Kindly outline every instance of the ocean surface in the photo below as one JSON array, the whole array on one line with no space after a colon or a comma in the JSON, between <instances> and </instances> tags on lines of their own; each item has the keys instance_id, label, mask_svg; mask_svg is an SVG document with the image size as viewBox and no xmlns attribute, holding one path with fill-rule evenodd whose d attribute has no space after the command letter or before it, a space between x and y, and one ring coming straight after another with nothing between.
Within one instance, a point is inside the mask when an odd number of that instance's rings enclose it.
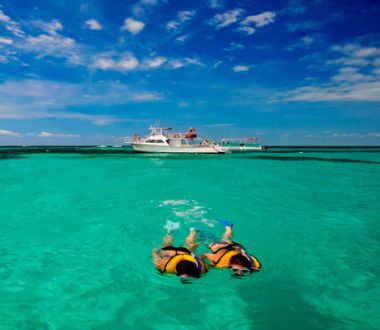
<instances>
[{"instance_id":1,"label":"ocean surface","mask_svg":"<svg viewBox=\"0 0 380 330\"><path fill-rule=\"evenodd\" d=\"M138 154L119 149L100 150L93 148L13 148L0 148L0 329L79 329L106 330L117 329L380 329L380 149L270 148L265 152L218 155L178 155ZM168 220L179 225L179 229L173 232L176 244L181 245L191 227L220 236L224 229L214 218L228 219L234 223L234 240L242 244L262 262L262 271L242 279L232 278L228 270L211 270L204 277L189 284L182 284L176 276L161 275L152 267L151 250L160 246ZM198 249L199 254L207 251L202 243Z\"/></svg>"}]
</instances>

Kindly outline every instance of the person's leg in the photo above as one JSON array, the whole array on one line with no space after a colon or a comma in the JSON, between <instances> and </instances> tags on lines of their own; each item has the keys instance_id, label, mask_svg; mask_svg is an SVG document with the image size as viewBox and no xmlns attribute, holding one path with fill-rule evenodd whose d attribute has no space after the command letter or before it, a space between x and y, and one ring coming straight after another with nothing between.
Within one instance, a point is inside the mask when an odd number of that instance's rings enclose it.
<instances>
[{"instance_id":1,"label":"person's leg","mask_svg":"<svg viewBox=\"0 0 380 330\"><path fill-rule=\"evenodd\" d=\"M192 229L191 229L189 234L185 241L190 251L194 251L195 249L199 244L200 243L195 243L196 234L196 230Z\"/></svg>"},{"instance_id":2,"label":"person's leg","mask_svg":"<svg viewBox=\"0 0 380 330\"><path fill-rule=\"evenodd\" d=\"M230 226L226 226L225 229L226 229L224 234L223 235L222 239L224 240L222 241L225 241L229 243L231 243L231 239L233 235L232 231L232 227Z\"/></svg>"},{"instance_id":3,"label":"person's leg","mask_svg":"<svg viewBox=\"0 0 380 330\"><path fill-rule=\"evenodd\" d=\"M163 247L170 246L172 245L174 239L173 238L171 235L170 231L167 231L167 232L164 238L163 239Z\"/></svg>"}]
</instances>

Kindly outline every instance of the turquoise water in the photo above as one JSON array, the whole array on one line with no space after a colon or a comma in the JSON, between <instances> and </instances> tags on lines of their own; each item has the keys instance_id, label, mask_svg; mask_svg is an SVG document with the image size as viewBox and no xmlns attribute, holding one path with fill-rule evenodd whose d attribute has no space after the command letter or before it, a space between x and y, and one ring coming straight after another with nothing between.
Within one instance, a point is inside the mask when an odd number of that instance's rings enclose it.
<instances>
[{"instance_id":1,"label":"turquoise water","mask_svg":"<svg viewBox=\"0 0 380 330\"><path fill-rule=\"evenodd\" d=\"M335 150L298 153L284 150L277 152L221 155L188 156L133 154L6 154L0 157L0 220L1 226L0 255L0 329L295 329L380 329L380 323L380 243L380 152L355 152ZM176 277L159 275L151 264L151 250L160 245L166 221L178 222L181 226L174 234L176 243L181 245L191 226L221 235L224 229L213 221L216 216L234 221L235 240L241 243L263 263L262 271L242 280L232 279L226 270L213 270L193 284L183 285ZM202 245L198 252L206 252Z\"/></svg>"}]
</instances>

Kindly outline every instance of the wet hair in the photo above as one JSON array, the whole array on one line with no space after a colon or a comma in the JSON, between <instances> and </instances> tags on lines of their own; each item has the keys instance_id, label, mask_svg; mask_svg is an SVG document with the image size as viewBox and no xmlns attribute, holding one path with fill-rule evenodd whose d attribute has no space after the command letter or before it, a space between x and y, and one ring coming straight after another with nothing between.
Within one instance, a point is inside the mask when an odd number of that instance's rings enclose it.
<instances>
[{"instance_id":1,"label":"wet hair","mask_svg":"<svg viewBox=\"0 0 380 330\"><path fill-rule=\"evenodd\" d=\"M251 265L249 261L246 257L241 254L236 254L230 258L229 265L231 266L236 265L240 265L238 266L244 267L248 269L251 269Z\"/></svg>"},{"instance_id":2,"label":"wet hair","mask_svg":"<svg viewBox=\"0 0 380 330\"><path fill-rule=\"evenodd\" d=\"M181 276L183 275L195 278L199 278L201 273L196 264L193 262L187 260L183 260L178 263L176 267L176 272L177 276Z\"/></svg>"}]
</instances>

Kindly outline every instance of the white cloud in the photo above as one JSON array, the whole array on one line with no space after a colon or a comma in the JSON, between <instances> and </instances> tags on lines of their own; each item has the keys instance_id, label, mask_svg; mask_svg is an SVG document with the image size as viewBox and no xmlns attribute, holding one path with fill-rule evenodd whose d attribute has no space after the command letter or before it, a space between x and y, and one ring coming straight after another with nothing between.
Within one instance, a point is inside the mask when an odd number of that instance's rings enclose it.
<instances>
[{"instance_id":1,"label":"white cloud","mask_svg":"<svg viewBox=\"0 0 380 330\"><path fill-rule=\"evenodd\" d=\"M149 102L162 100L164 96L157 92L144 89L140 89L135 86L119 83L109 82L87 83L67 83L43 80L30 80L14 81L10 80L0 84L0 98L2 101L0 105L0 119L9 119L18 120L25 119L56 118L73 120L88 121L96 125L103 125L121 121L132 121L124 116L118 116L106 114L89 114L78 111L67 111L63 109L86 107L93 105L104 107L108 107L118 105L125 105L137 102Z\"/></svg>"},{"instance_id":2,"label":"white cloud","mask_svg":"<svg viewBox=\"0 0 380 330\"><path fill-rule=\"evenodd\" d=\"M0 21L3 25L4 24L5 29L9 31L15 35L20 37L24 35L24 33L21 29L19 24L11 19L9 16L5 15L3 11L0 8Z\"/></svg>"},{"instance_id":3,"label":"white cloud","mask_svg":"<svg viewBox=\"0 0 380 330\"><path fill-rule=\"evenodd\" d=\"M191 11L182 11L178 12L176 20L173 20L169 22L166 24L166 28L169 30L175 30L179 29L182 25L191 20L196 13L195 9Z\"/></svg>"},{"instance_id":4,"label":"white cloud","mask_svg":"<svg viewBox=\"0 0 380 330\"><path fill-rule=\"evenodd\" d=\"M212 8L219 8L223 6L223 0L209 0L208 3L209 3L209 7Z\"/></svg>"},{"instance_id":5,"label":"white cloud","mask_svg":"<svg viewBox=\"0 0 380 330\"><path fill-rule=\"evenodd\" d=\"M180 35L182 36L178 36L176 39L176 41L180 43L184 43L189 37L189 35Z\"/></svg>"},{"instance_id":6,"label":"white cloud","mask_svg":"<svg viewBox=\"0 0 380 330\"><path fill-rule=\"evenodd\" d=\"M91 66L91 67L95 69L108 70L121 71L119 72L128 71L135 69L139 64L138 60L131 54L125 55L117 59L114 59L110 56L113 54L103 54L105 55L100 55L100 57L96 58Z\"/></svg>"},{"instance_id":7,"label":"white cloud","mask_svg":"<svg viewBox=\"0 0 380 330\"><path fill-rule=\"evenodd\" d=\"M178 28L180 24L179 22L172 20L174 21L171 21L166 24L166 28L169 30L174 30Z\"/></svg>"},{"instance_id":8,"label":"white cloud","mask_svg":"<svg viewBox=\"0 0 380 330\"><path fill-rule=\"evenodd\" d=\"M347 85L343 84L335 85L309 86L305 86L297 88L288 92L283 99L286 101L304 101L309 102L332 101L365 101L380 102L380 81L375 81L373 82L361 82L354 84Z\"/></svg>"},{"instance_id":9,"label":"white cloud","mask_svg":"<svg viewBox=\"0 0 380 330\"><path fill-rule=\"evenodd\" d=\"M326 61L326 64L340 65L351 66L366 66L370 64L370 61L366 60L367 59L357 58L344 57L333 60L330 60Z\"/></svg>"},{"instance_id":10,"label":"white cloud","mask_svg":"<svg viewBox=\"0 0 380 330\"><path fill-rule=\"evenodd\" d=\"M288 7L286 7L283 11L283 12L288 13L292 15L297 15L305 13L307 10L303 3L302 5L302 0L301 1L297 0L292 0L291 2L290 0Z\"/></svg>"},{"instance_id":11,"label":"white cloud","mask_svg":"<svg viewBox=\"0 0 380 330\"><path fill-rule=\"evenodd\" d=\"M185 108L190 106L191 105L187 102L180 102L178 105L179 108Z\"/></svg>"},{"instance_id":12,"label":"white cloud","mask_svg":"<svg viewBox=\"0 0 380 330\"><path fill-rule=\"evenodd\" d=\"M0 8L0 21L6 23L10 23L11 21L10 17L4 14L4 13Z\"/></svg>"},{"instance_id":13,"label":"white cloud","mask_svg":"<svg viewBox=\"0 0 380 330\"><path fill-rule=\"evenodd\" d=\"M310 36L303 36L305 37L301 38L301 40L304 44L309 45L315 42L315 38Z\"/></svg>"},{"instance_id":14,"label":"white cloud","mask_svg":"<svg viewBox=\"0 0 380 330\"><path fill-rule=\"evenodd\" d=\"M90 19L85 22L86 27L90 29L91 30L101 30L102 28L101 24L96 20L94 19Z\"/></svg>"},{"instance_id":15,"label":"white cloud","mask_svg":"<svg viewBox=\"0 0 380 330\"><path fill-rule=\"evenodd\" d=\"M138 93L131 93L130 97L132 101L140 102L151 101L156 101L162 98L161 97L159 94L150 92L142 92Z\"/></svg>"},{"instance_id":16,"label":"white cloud","mask_svg":"<svg viewBox=\"0 0 380 330\"><path fill-rule=\"evenodd\" d=\"M59 31L63 30L63 25L57 20L55 19L50 22L46 22L41 20L37 20L29 21L27 26L37 28L40 30L44 31L44 32L49 34L54 35Z\"/></svg>"},{"instance_id":17,"label":"white cloud","mask_svg":"<svg viewBox=\"0 0 380 330\"><path fill-rule=\"evenodd\" d=\"M106 58L97 58L94 63L93 66L94 68L98 68L103 70L110 69L114 68L115 67L115 63L112 59Z\"/></svg>"},{"instance_id":18,"label":"white cloud","mask_svg":"<svg viewBox=\"0 0 380 330\"><path fill-rule=\"evenodd\" d=\"M49 56L50 57L62 58L66 59L68 64L75 65L83 65L85 61L81 53L82 47L78 45L74 39L55 33L54 35L45 34L41 34L37 36L29 36L21 41L16 43L15 46L16 48L25 52L35 53L37 55L37 59L41 59Z\"/></svg>"},{"instance_id":19,"label":"white cloud","mask_svg":"<svg viewBox=\"0 0 380 330\"><path fill-rule=\"evenodd\" d=\"M259 28L274 22L274 19L276 15L275 12L265 11L267 12L263 12L257 15L252 15L245 18L240 24L243 25L248 25L252 23L255 23L256 27L260 27Z\"/></svg>"},{"instance_id":20,"label":"white cloud","mask_svg":"<svg viewBox=\"0 0 380 330\"><path fill-rule=\"evenodd\" d=\"M336 66L337 68L331 73L328 81L319 85L310 85L302 86L287 92L280 98L289 101L303 101L308 102L331 101L357 101L380 102L380 80L378 79L376 65L377 57L380 52L380 48L376 47L362 47L360 44L351 44L342 45L335 45L331 47L331 56L339 55L339 58L331 59L324 61L329 66ZM368 66L373 66L375 70L369 70Z\"/></svg>"},{"instance_id":21,"label":"white cloud","mask_svg":"<svg viewBox=\"0 0 380 330\"><path fill-rule=\"evenodd\" d=\"M354 137L352 138L364 137L364 135L359 133L334 133L333 132L332 137Z\"/></svg>"},{"instance_id":22,"label":"white cloud","mask_svg":"<svg viewBox=\"0 0 380 330\"><path fill-rule=\"evenodd\" d=\"M300 39L296 43L286 47L285 50L292 51L299 48L309 48L311 45L315 43L315 37L311 36L305 36Z\"/></svg>"},{"instance_id":23,"label":"white cloud","mask_svg":"<svg viewBox=\"0 0 380 330\"><path fill-rule=\"evenodd\" d=\"M54 133L43 131L36 136L43 138L80 138L80 135L76 134L58 133Z\"/></svg>"},{"instance_id":24,"label":"white cloud","mask_svg":"<svg viewBox=\"0 0 380 330\"><path fill-rule=\"evenodd\" d=\"M205 66L199 59L193 58L185 58L186 63L190 65Z\"/></svg>"},{"instance_id":25,"label":"white cloud","mask_svg":"<svg viewBox=\"0 0 380 330\"><path fill-rule=\"evenodd\" d=\"M228 127L236 126L236 124L232 123L215 123L217 124L213 124L203 125L203 127L213 128L217 128Z\"/></svg>"},{"instance_id":26,"label":"white cloud","mask_svg":"<svg viewBox=\"0 0 380 330\"><path fill-rule=\"evenodd\" d=\"M286 24L287 29L291 32L301 31L310 30L317 30L324 26L326 23L327 22L317 21L306 21L302 22L290 23Z\"/></svg>"},{"instance_id":27,"label":"white cloud","mask_svg":"<svg viewBox=\"0 0 380 330\"><path fill-rule=\"evenodd\" d=\"M376 58L372 61L372 64L377 67L380 67L380 56Z\"/></svg>"},{"instance_id":28,"label":"white cloud","mask_svg":"<svg viewBox=\"0 0 380 330\"><path fill-rule=\"evenodd\" d=\"M130 18L125 19L124 23L123 30L126 30L133 34L137 34L140 32L144 29L145 25L143 22L139 21L136 20L130 17Z\"/></svg>"},{"instance_id":29,"label":"white cloud","mask_svg":"<svg viewBox=\"0 0 380 330\"><path fill-rule=\"evenodd\" d=\"M160 3L160 1L158 0L140 0L131 7L132 12L137 16L142 16L146 15L147 11L148 11L152 8Z\"/></svg>"},{"instance_id":30,"label":"white cloud","mask_svg":"<svg viewBox=\"0 0 380 330\"><path fill-rule=\"evenodd\" d=\"M26 38L26 41L32 45L40 45L44 48L54 48L55 50L58 48L64 47L68 47L72 46L75 42L75 40L71 38L62 37L57 40L53 36L40 34L42 35L40 35L36 37L30 37ZM46 51L47 54L50 51Z\"/></svg>"},{"instance_id":31,"label":"white cloud","mask_svg":"<svg viewBox=\"0 0 380 330\"><path fill-rule=\"evenodd\" d=\"M172 68L176 69L181 68L185 66L185 64L179 60L172 60L168 63L170 64Z\"/></svg>"},{"instance_id":32,"label":"white cloud","mask_svg":"<svg viewBox=\"0 0 380 330\"><path fill-rule=\"evenodd\" d=\"M342 67L344 68L340 68L338 74L335 75L330 78L331 80L339 82L349 82L368 81L373 80L373 77L367 76L359 72L357 68L351 67Z\"/></svg>"},{"instance_id":33,"label":"white cloud","mask_svg":"<svg viewBox=\"0 0 380 330\"><path fill-rule=\"evenodd\" d=\"M0 38L0 44L10 45L13 44L13 40L9 38L1 37Z\"/></svg>"},{"instance_id":34,"label":"white cloud","mask_svg":"<svg viewBox=\"0 0 380 330\"><path fill-rule=\"evenodd\" d=\"M218 61L213 64L213 68L217 68L224 62L222 61Z\"/></svg>"},{"instance_id":35,"label":"white cloud","mask_svg":"<svg viewBox=\"0 0 380 330\"><path fill-rule=\"evenodd\" d=\"M232 66L232 70L237 73L244 72L246 72L250 70L250 67L249 66L241 65L237 65L233 67Z\"/></svg>"},{"instance_id":36,"label":"white cloud","mask_svg":"<svg viewBox=\"0 0 380 330\"><path fill-rule=\"evenodd\" d=\"M243 44L235 42L230 42L229 46L225 48L224 49L224 50L229 51L235 51L245 49L245 46Z\"/></svg>"},{"instance_id":37,"label":"white cloud","mask_svg":"<svg viewBox=\"0 0 380 330\"><path fill-rule=\"evenodd\" d=\"M360 45L356 44L347 44L343 46L339 45L335 45L331 47L332 51L343 53L352 57L361 59L365 58L369 59L378 56L380 56L380 48L376 47L361 47Z\"/></svg>"},{"instance_id":38,"label":"white cloud","mask_svg":"<svg viewBox=\"0 0 380 330\"><path fill-rule=\"evenodd\" d=\"M213 25L218 30L226 27L237 22L239 18L244 11L241 9L234 9L221 14L219 13L217 14L210 20L208 22L209 25Z\"/></svg>"},{"instance_id":39,"label":"white cloud","mask_svg":"<svg viewBox=\"0 0 380 330\"><path fill-rule=\"evenodd\" d=\"M146 60L145 63L146 63L148 67L153 68L157 68L164 64L165 63L167 59L164 57L157 57L155 58Z\"/></svg>"},{"instance_id":40,"label":"white cloud","mask_svg":"<svg viewBox=\"0 0 380 330\"><path fill-rule=\"evenodd\" d=\"M192 19L192 18L196 13L195 9L190 11L180 11L177 16L178 16L179 21L183 23L188 21Z\"/></svg>"},{"instance_id":41,"label":"white cloud","mask_svg":"<svg viewBox=\"0 0 380 330\"><path fill-rule=\"evenodd\" d=\"M365 47L367 48L363 48L356 50L355 54L356 56L361 58L372 57L380 55L380 49L376 47Z\"/></svg>"},{"instance_id":42,"label":"white cloud","mask_svg":"<svg viewBox=\"0 0 380 330\"><path fill-rule=\"evenodd\" d=\"M0 135L7 136L20 136L20 134L16 132L7 130L0 130Z\"/></svg>"},{"instance_id":43,"label":"white cloud","mask_svg":"<svg viewBox=\"0 0 380 330\"><path fill-rule=\"evenodd\" d=\"M137 67L139 63L137 59L133 56L128 56L123 58L117 63L117 67L123 70L127 71L132 70Z\"/></svg>"},{"instance_id":44,"label":"white cloud","mask_svg":"<svg viewBox=\"0 0 380 330\"><path fill-rule=\"evenodd\" d=\"M11 38L0 37L0 45L5 44L9 46L8 50L9 50L8 54L2 54L8 61L13 60L24 66L28 66L28 63L23 63L15 56L24 53L30 55L35 55L35 58L29 57L31 61L37 59L39 60L47 57L56 58L61 58L65 59L67 65L72 66L85 65L91 62L90 59L93 50L86 46L79 44L72 38L62 35L59 31L63 30L63 26L58 20L54 20L47 22L40 20L33 20L27 22L29 34L18 35L18 38L10 39Z\"/></svg>"},{"instance_id":45,"label":"white cloud","mask_svg":"<svg viewBox=\"0 0 380 330\"><path fill-rule=\"evenodd\" d=\"M246 32L247 35L251 35L257 31L253 28L249 26L242 26L237 29L239 31Z\"/></svg>"},{"instance_id":46,"label":"white cloud","mask_svg":"<svg viewBox=\"0 0 380 330\"><path fill-rule=\"evenodd\" d=\"M363 47L358 44L354 44L350 44L342 45L335 45L331 47L333 54L338 54L342 57L327 60L326 64L330 65L343 66L349 66L353 67L362 68L371 65L375 67L380 66L380 47Z\"/></svg>"},{"instance_id":47,"label":"white cloud","mask_svg":"<svg viewBox=\"0 0 380 330\"><path fill-rule=\"evenodd\" d=\"M169 66L174 69L177 69L190 65L204 66L204 64L199 60L195 58L185 58L183 59L173 59L168 62Z\"/></svg>"},{"instance_id":48,"label":"white cloud","mask_svg":"<svg viewBox=\"0 0 380 330\"><path fill-rule=\"evenodd\" d=\"M199 59L195 58L172 59L168 59L164 57L160 56L149 58L144 59L140 65L138 59L134 57L132 53L119 57L119 55L111 52L100 55L97 59L96 57L91 65L92 69L111 70L122 72L126 72L132 70L149 70L158 68L162 66L167 63L165 66L166 70L168 68L176 69L191 65L202 66L206 66Z\"/></svg>"}]
</instances>

